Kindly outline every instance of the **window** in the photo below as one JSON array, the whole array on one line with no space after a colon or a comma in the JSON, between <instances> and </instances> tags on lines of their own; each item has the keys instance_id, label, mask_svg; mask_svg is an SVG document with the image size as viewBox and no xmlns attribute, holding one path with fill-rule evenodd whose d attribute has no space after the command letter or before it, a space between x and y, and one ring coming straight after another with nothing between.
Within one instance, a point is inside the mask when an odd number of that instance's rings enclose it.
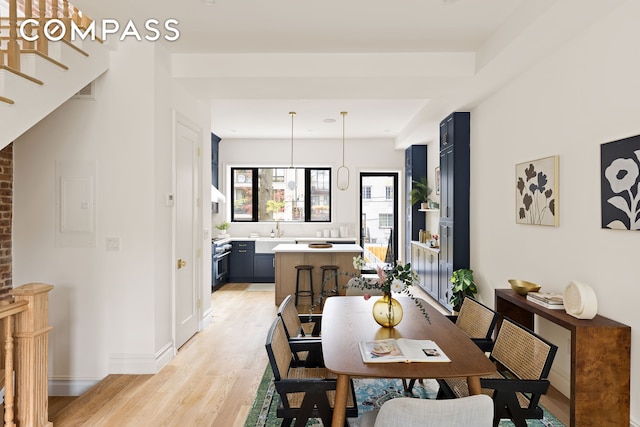
<instances>
[{"instance_id":1,"label":"window","mask_svg":"<svg viewBox=\"0 0 640 427\"><path fill-rule=\"evenodd\" d=\"M391 200L393 197L393 187L389 186L386 186L385 189L385 199L387 200Z\"/></svg>"},{"instance_id":2,"label":"window","mask_svg":"<svg viewBox=\"0 0 640 427\"><path fill-rule=\"evenodd\" d=\"M330 169L307 169L308 177L307 181L310 186L308 193L310 195L309 216L308 221L326 222L330 221Z\"/></svg>"},{"instance_id":3,"label":"window","mask_svg":"<svg viewBox=\"0 0 640 427\"><path fill-rule=\"evenodd\" d=\"M232 222L261 222L278 221L301 222L329 222L331 218L331 168L232 168L231 172L233 188L231 192L233 199Z\"/></svg>"},{"instance_id":4,"label":"window","mask_svg":"<svg viewBox=\"0 0 640 427\"><path fill-rule=\"evenodd\" d=\"M287 169L281 169L273 169L273 181L276 182L285 182L285 170Z\"/></svg>"},{"instance_id":5,"label":"window","mask_svg":"<svg viewBox=\"0 0 640 427\"><path fill-rule=\"evenodd\" d=\"M372 198L371 195L371 190L372 190L371 186L364 186L362 189L362 199L366 199L368 200Z\"/></svg>"},{"instance_id":6,"label":"window","mask_svg":"<svg viewBox=\"0 0 640 427\"><path fill-rule=\"evenodd\" d=\"M252 221L254 211L253 196L253 183L255 180L253 169L232 169L232 178L233 188L232 190L233 206L232 216L235 221Z\"/></svg>"},{"instance_id":7,"label":"window","mask_svg":"<svg viewBox=\"0 0 640 427\"><path fill-rule=\"evenodd\" d=\"M393 226L393 214L387 213L380 213L379 216L379 228L392 228Z\"/></svg>"}]
</instances>

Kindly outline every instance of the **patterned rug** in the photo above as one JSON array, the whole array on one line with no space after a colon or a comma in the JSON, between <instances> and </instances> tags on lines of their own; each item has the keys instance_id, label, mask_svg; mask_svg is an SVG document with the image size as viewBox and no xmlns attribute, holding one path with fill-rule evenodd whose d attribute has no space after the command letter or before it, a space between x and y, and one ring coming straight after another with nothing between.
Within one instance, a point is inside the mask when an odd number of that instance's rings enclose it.
<instances>
[{"instance_id":1,"label":"patterned rug","mask_svg":"<svg viewBox=\"0 0 640 427\"><path fill-rule=\"evenodd\" d=\"M267 365L244 427L279 427L282 420L275 416L279 398L272 381L273 377L271 369ZM354 379L357 403L360 417L364 412L378 408L385 402L396 397L406 397L401 380L395 379ZM436 397L439 386L435 380L426 380L421 384L416 382L412 392L412 397L432 399ZM555 417L544 408L544 416L543 420L528 420L526 425L538 427L566 427ZM311 419L307 422L306 427L322 426L322 422L317 419ZM359 418L349 418L350 427L359 427ZM509 427L514 425L510 420L501 420L499 427Z\"/></svg>"}]
</instances>

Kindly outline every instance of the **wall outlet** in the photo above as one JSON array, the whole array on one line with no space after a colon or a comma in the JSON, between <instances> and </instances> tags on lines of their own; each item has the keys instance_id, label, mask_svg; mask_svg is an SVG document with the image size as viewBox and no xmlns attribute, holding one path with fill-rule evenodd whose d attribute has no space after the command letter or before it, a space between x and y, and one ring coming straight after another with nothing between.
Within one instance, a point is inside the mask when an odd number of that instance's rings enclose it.
<instances>
[{"instance_id":1,"label":"wall outlet","mask_svg":"<svg viewBox=\"0 0 640 427\"><path fill-rule=\"evenodd\" d=\"M107 250L112 251L119 251L120 249L120 238L116 237L106 238L106 246Z\"/></svg>"}]
</instances>

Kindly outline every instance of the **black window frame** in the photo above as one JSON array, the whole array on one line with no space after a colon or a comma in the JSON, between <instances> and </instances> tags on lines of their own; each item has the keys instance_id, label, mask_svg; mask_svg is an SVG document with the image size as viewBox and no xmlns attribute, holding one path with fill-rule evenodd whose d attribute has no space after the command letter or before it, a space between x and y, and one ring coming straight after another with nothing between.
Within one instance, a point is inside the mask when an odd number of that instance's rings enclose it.
<instances>
[{"instance_id":1,"label":"black window frame","mask_svg":"<svg viewBox=\"0 0 640 427\"><path fill-rule=\"evenodd\" d=\"M262 222L274 222L272 221L259 221L258 214L258 198L259 190L258 173L259 169L284 169L280 167L263 166L259 167L231 167L231 187L230 191L231 199L231 222L243 223ZM285 221L293 223L330 223L332 219L332 169L329 167L306 167L304 168L295 168L304 170L304 186L305 190L304 211L304 221ZM251 219L235 219L235 201L234 172L237 170L252 170L252 201L251 199L252 210ZM329 214L326 220L311 219L311 175L312 171L328 171L328 184Z\"/></svg>"}]
</instances>

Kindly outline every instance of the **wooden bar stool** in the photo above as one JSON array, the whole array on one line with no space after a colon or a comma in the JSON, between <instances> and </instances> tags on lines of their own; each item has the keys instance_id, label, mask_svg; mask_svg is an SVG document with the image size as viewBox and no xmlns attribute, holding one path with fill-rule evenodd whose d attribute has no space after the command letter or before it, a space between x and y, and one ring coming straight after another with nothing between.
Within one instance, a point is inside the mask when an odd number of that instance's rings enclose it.
<instances>
[{"instance_id":1,"label":"wooden bar stool","mask_svg":"<svg viewBox=\"0 0 640 427\"><path fill-rule=\"evenodd\" d=\"M334 287L328 291L330 295L339 295L338 282L338 275L339 265L323 265L319 268L321 268L322 272L322 276L321 293L320 298L323 299L325 295L324 292L325 280L325 276L327 272L332 273L334 280ZM329 281L331 278L331 276L328 276Z\"/></svg>"},{"instance_id":2,"label":"wooden bar stool","mask_svg":"<svg viewBox=\"0 0 640 427\"><path fill-rule=\"evenodd\" d=\"M298 296L310 296L311 300L311 304L313 304L314 297L313 292L312 274L313 266L311 265L296 265L296 280L295 301L295 305L298 306ZM300 290L299 287L300 275L301 271L308 271L309 286L309 290Z\"/></svg>"}]
</instances>

